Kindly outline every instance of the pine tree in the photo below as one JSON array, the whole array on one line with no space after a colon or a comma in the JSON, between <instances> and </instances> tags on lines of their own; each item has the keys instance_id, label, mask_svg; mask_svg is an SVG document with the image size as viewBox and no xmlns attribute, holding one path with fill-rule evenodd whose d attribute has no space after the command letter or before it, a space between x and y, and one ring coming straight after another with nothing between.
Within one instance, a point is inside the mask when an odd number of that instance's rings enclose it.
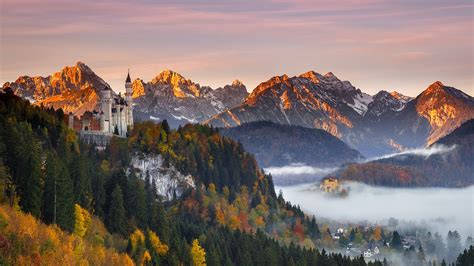
<instances>
[{"instance_id":1,"label":"pine tree","mask_svg":"<svg viewBox=\"0 0 474 266\"><path fill-rule=\"evenodd\" d=\"M56 182L56 222L60 227L64 229L72 232L74 228L74 201L73 186L72 181L70 177L68 169L65 164L66 163L58 161L58 169L59 171Z\"/></svg>"},{"instance_id":2,"label":"pine tree","mask_svg":"<svg viewBox=\"0 0 474 266\"><path fill-rule=\"evenodd\" d=\"M93 175L92 184L93 202L94 214L102 218L104 218L105 214L104 212L106 196L105 188L106 178L106 174L102 170L100 166L97 166L95 170L96 170L95 174Z\"/></svg>"},{"instance_id":3,"label":"pine tree","mask_svg":"<svg viewBox=\"0 0 474 266\"><path fill-rule=\"evenodd\" d=\"M111 195L110 202L110 207L109 207L107 223L109 230L114 233L118 233L124 235L127 233L126 226L126 221L124 205L123 200L123 196L121 188L117 185L113 191Z\"/></svg>"},{"instance_id":4,"label":"pine tree","mask_svg":"<svg viewBox=\"0 0 474 266\"><path fill-rule=\"evenodd\" d=\"M131 215L137 223L137 227L145 229L147 226L147 222L148 216L147 218L146 201L146 195L144 186L142 181L132 172L129 176L129 188L128 190L129 198L125 199L125 203Z\"/></svg>"},{"instance_id":5,"label":"pine tree","mask_svg":"<svg viewBox=\"0 0 474 266\"><path fill-rule=\"evenodd\" d=\"M164 119L161 124L161 125L166 133L169 134L171 132L170 127L167 120L165 119Z\"/></svg>"},{"instance_id":6,"label":"pine tree","mask_svg":"<svg viewBox=\"0 0 474 266\"><path fill-rule=\"evenodd\" d=\"M58 167L58 163L55 155L51 152L47 155L46 162L46 174L44 183L43 198L43 215L42 213L43 221L48 224L56 223L57 205L57 182L59 170Z\"/></svg>"},{"instance_id":7,"label":"pine tree","mask_svg":"<svg viewBox=\"0 0 474 266\"><path fill-rule=\"evenodd\" d=\"M423 248L420 244L418 251L418 258L419 262L423 263L423 261L424 263L426 259Z\"/></svg>"},{"instance_id":8,"label":"pine tree","mask_svg":"<svg viewBox=\"0 0 474 266\"><path fill-rule=\"evenodd\" d=\"M76 197L75 201L85 208L90 210L92 203L92 197L91 180L89 174L87 170L90 165L88 163L86 159L83 155L75 155L72 161L71 170L71 176L73 181L74 187L74 193Z\"/></svg>"},{"instance_id":9,"label":"pine tree","mask_svg":"<svg viewBox=\"0 0 474 266\"><path fill-rule=\"evenodd\" d=\"M41 147L34 135L30 125L26 123L20 123L18 126L20 134L19 142L14 150L16 163L15 172L15 181L18 185L20 200L20 205L23 211L31 214L36 217L40 216L42 202L41 173Z\"/></svg>"},{"instance_id":10,"label":"pine tree","mask_svg":"<svg viewBox=\"0 0 474 266\"><path fill-rule=\"evenodd\" d=\"M392 248L397 250L400 251L403 249L403 245L400 236L397 231L394 231L392 235L391 246Z\"/></svg>"}]
</instances>

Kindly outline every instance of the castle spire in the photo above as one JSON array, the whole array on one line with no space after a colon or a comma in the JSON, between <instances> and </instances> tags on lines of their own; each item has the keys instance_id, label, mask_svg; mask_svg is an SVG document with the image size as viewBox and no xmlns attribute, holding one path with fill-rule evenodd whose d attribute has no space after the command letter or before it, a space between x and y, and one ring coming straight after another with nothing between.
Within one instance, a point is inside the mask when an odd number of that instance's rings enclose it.
<instances>
[{"instance_id":1,"label":"castle spire","mask_svg":"<svg viewBox=\"0 0 474 266\"><path fill-rule=\"evenodd\" d=\"M130 75L129 72L129 68L128 71L127 77L125 82L128 83L132 82L131 81Z\"/></svg>"}]
</instances>

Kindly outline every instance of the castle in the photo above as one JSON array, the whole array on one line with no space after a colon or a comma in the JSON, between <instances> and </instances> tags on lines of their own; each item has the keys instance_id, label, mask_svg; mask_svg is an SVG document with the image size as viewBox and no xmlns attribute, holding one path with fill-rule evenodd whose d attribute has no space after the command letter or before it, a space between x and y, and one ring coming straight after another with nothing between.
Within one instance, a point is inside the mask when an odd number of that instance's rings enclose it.
<instances>
[{"instance_id":1,"label":"castle","mask_svg":"<svg viewBox=\"0 0 474 266\"><path fill-rule=\"evenodd\" d=\"M132 86L129 72L125 81L125 97L122 97L121 93L117 94L109 87L107 86L100 91L99 95L100 99L94 111L87 111L79 118L70 113L68 117L68 126L76 131L80 133L82 139L89 143L106 144L112 135L116 135L122 137L126 137L128 131L133 125L133 113Z\"/></svg>"}]
</instances>

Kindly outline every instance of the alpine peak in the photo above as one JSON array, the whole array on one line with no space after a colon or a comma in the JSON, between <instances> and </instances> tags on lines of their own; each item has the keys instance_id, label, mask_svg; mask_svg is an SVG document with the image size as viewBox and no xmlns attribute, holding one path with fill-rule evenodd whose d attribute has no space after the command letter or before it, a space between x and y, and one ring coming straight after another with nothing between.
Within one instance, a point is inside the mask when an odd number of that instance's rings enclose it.
<instances>
[{"instance_id":1,"label":"alpine peak","mask_svg":"<svg viewBox=\"0 0 474 266\"><path fill-rule=\"evenodd\" d=\"M192 85L192 82L183 77L182 75L174 71L168 69L161 71L152 81L152 83L161 83L170 84L174 86L178 86L182 84L187 85Z\"/></svg>"},{"instance_id":2,"label":"alpine peak","mask_svg":"<svg viewBox=\"0 0 474 266\"><path fill-rule=\"evenodd\" d=\"M232 86L235 87L240 87L245 85L240 81L241 80L236 79L232 82Z\"/></svg>"},{"instance_id":3,"label":"alpine peak","mask_svg":"<svg viewBox=\"0 0 474 266\"><path fill-rule=\"evenodd\" d=\"M324 76L324 77L329 78L338 78L332 73L334 72L327 72Z\"/></svg>"}]
</instances>

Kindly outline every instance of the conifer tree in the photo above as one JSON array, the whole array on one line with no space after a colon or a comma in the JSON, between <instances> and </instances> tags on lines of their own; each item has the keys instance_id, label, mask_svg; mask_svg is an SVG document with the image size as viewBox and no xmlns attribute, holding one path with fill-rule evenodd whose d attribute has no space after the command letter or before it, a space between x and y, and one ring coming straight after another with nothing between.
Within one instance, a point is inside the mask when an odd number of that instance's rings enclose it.
<instances>
[{"instance_id":1,"label":"conifer tree","mask_svg":"<svg viewBox=\"0 0 474 266\"><path fill-rule=\"evenodd\" d=\"M65 164L59 160L58 163L58 170L59 170L56 182L56 223L61 227L69 231L72 231L74 227L74 196L72 180L71 180L68 169Z\"/></svg>"},{"instance_id":2,"label":"conifer tree","mask_svg":"<svg viewBox=\"0 0 474 266\"><path fill-rule=\"evenodd\" d=\"M40 216L42 202L41 173L41 147L34 135L30 125L23 122L18 124L19 134L19 140L14 150L15 156L15 182L17 183L20 196L20 205L23 211L31 214L36 217Z\"/></svg>"},{"instance_id":3,"label":"conifer tree","mask_svg":"<svg viewBox=\"0 0 474 266\"><path fill-rule=\"evenodd\" d=\"M391 246L391 248L393 248L400 251L403 249L403 245L399 234L397 231L394 231L392 235Z\"/></svg>"},{"instance_id":4,"label":"conifer tree","mask_svg":"<svg viewBox=\"0 0 474 266\"><path fill-rule=\"evenodd\" d=\"M124 235L127 233L126 226L126 219L124 205L123 200L123 196L121 188L117 185L111 194L110 203L108 214L107 224L110 231L114 233L118 233Z\"/></svg>"}]
</instances>

